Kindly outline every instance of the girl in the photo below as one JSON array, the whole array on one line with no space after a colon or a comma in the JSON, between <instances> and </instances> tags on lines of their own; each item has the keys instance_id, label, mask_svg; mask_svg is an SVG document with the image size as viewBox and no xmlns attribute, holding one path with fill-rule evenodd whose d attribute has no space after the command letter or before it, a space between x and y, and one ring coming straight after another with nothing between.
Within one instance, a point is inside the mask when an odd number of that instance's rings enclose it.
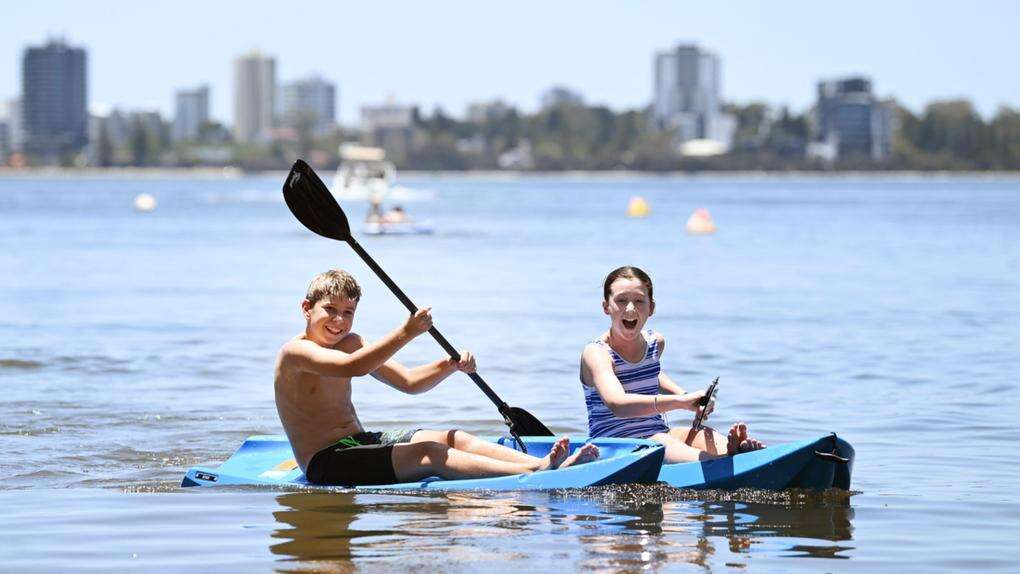
<instances>
[{"instance_id":1,"label":"girl","mask_svg":"<svg viewBox=\"0 0 1020 574\"><path fill-rule=\"evenodd\" d=\"M610 329L587 345L581 356L580 377L584 390L589 421L589 434L593 437L649 438L666 446L666 463L711 459L763 448L763 443L747 436L747 426L742 422L734 424L726 437L705 426L698 430L668 427L662 414L671 410L698 411L698 401L705 395L705 390L687 393L660 370L660 359L666 342L660 333L642 329L655 308L651 278L637 267L624 266L612 271L605 280L603 310L611 319ZM714 398L705 408L705 417L714 410ZM660 395L660 389L668 394Z\"/></svg>"}]
</instances>

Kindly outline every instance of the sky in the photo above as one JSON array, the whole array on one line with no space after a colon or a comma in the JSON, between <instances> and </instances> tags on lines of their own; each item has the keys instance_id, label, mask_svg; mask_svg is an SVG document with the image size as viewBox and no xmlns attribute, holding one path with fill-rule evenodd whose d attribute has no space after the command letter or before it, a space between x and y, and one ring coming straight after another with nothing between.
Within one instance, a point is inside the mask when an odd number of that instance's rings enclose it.
<instances>
[{"instance_id":1,"label":"sky","mask_svg":"<svg viewBox=\"0 0 1020 574\"><path fill-rule=\"evenodd\" d=\"M211 88L211 115L231 125L233 110L233 58L254 48L276 58L278 84L317 74L337 84L339 120L355 125L361 105L393 101L418 105L428 114L438 105L451 115L462 115L468 103L499 98L527 112L537 108L541 94L553 85L563 85L581 93L587 102L621 110L642 107L651 101L653 54L681 43L695 43L721 57L722 97L737 104L761 101L803 112L814 103L817 81L853 74L870 76L877 96L893 97L916 112L935 99L969 98L987 118L1002 104L1020 108L1020 2L976 0L966 2L861 0L851 3L808 1L688 1L516 0L509 2L453 1L307 1L295 4L274 1L79 2L43 0L4 5L0 22L0 101L19 96L23 50L55 36L88 50L89 104L127 109L155 108L172 118L174 91L207 83Z\"/></svg>"}]
</instances>

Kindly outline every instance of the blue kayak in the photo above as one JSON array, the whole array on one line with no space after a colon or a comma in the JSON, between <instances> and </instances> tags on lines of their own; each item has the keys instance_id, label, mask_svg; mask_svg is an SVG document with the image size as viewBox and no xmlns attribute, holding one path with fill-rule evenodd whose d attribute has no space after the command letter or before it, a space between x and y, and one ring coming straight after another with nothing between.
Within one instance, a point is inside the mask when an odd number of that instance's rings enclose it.
<instances>
[{"instance_id":1,"label":"blue kayak","mask_svg":"<svg viewBox=\"0 0 1020 574\"><path fill-rule=\"evenodd\" d=\"M433 477L417 482L386 485L361 486L357 489L418 490L536 490L574 488L614 484L637 483L653 483L657 481L664 455L664 448L656 442L630 439L599 438L589 441L600 448L600 457L594 461L565 468L531 473L479 479L449 480ZM298 466L286 436L250 436L230 458L218 467L195 467L188 470L182 482L182 487L254 485L277 486L296 486L310 488L334 488L309 485ZM541 457L548 453L556 437L525 437L529 453ZM584 444L587 437L571 437L571 451ZM506 439L485 439L502 442Z\"/></svg>"},{"instance_id":2,"label":"blue kayak","mask_svg":"<svg viewBox=\"0 0 1020 574\"><path fill-rule=\"evenodd\" d=\"M743 488L778 490L789 488L801 488L823 490L831 488L849 489L855 452L853 447L846 441L831 434L816 438L772 446L759 450L724 458L688 463L664 464L658 479L678 488L729 490Z\"/></svg>"},{"instance_id":3,"label":"blue kayak","mask_svg":"<svg viewBox=\"0 0 1020 574\"><path fill-rule=\"evenodd\" d=\"M796 488L823 490L834 488L849 490L854 458L854 449L849 443L833 433L816 438L771 446L760 450L712 460L685 463L663 464L658 480L678 488L734 490L742 488L769 490ZM501 444L514 448L515 441L511 438L504 437L496 440ZM571 437L572 441L586 439L582 437Z\"/></svg>"}]
</instances>

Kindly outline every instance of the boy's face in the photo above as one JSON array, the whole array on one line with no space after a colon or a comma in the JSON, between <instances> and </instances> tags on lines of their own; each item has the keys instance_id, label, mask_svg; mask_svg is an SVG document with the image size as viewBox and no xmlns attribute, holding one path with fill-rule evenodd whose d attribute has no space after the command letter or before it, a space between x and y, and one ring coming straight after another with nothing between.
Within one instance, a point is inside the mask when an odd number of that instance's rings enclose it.
<instances>
[{"instance_id":1,"label":"boy's face","mask_svg":"<svg viewBox=\"0 0 1020 574\"><path fill-rule=\"evenodd\" d=\"M313 304L307 300L303 300L302 307L307 323L306 334L316 342L325 346L332 346L338 342L351 331L358 302L342 297L331 297L321 299Z\"/></svg>"},{"instance_id":2,"label":"boy's face","mask_svg":"<svg viewBox=\"0 0 1020 574\"><path fill-rule=\"evenodd\" d=\"M611 317L611 329L625 338L629 339L637 337L640 333L648 319L654 313L654 302L649 298L646 288L639 280L630 278L619 278L610 285L610 298L603 302L604 312Z\"/></svg>"}]
</instances>

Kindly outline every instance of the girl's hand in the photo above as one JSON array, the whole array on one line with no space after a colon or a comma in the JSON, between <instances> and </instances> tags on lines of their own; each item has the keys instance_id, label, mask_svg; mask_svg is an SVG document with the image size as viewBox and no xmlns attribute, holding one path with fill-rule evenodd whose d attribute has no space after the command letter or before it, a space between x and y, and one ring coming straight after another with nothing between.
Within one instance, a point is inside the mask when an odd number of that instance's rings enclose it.
<instances>
[{"instance_id":1,"label":"girl's hand","mask_svg":"<svg viewBox=\"0 0 1020 574\"><path fill-rule=\"evenodd\" d=\"M427 332L432 327L433 321L431 314L431 307L425 307L420 309L407 319L404 328L405 332L412 338Z\"/></svg>"},{"instance_id":2,"label":"girl's hand","mask_svg":"<svg viewBox=\"0 0 1020 574\"><path fill-rule=\"evenodd\" d=\"M689 410L697 412L701 409L699 402L707 394L707 389L686 394L685 398L690 399ZM712 398L704 408L704 414L702 418L705 419L713 412L715 407L716 398L714 395Z\"/></svg>"},{"instance_id":3,"label":"girl's hand","mask_svg":"<svg viewBox=\"0 0 1020 574\"><path fill-rule=\"evenodd\" d=\"M469 351L464 350L460 352L460 361L456 363L456 367L459 371L470 374L476 372L476 363L473 354ZM450 362L454 362L452 358Z\"/></svg>"}]
</instances>

